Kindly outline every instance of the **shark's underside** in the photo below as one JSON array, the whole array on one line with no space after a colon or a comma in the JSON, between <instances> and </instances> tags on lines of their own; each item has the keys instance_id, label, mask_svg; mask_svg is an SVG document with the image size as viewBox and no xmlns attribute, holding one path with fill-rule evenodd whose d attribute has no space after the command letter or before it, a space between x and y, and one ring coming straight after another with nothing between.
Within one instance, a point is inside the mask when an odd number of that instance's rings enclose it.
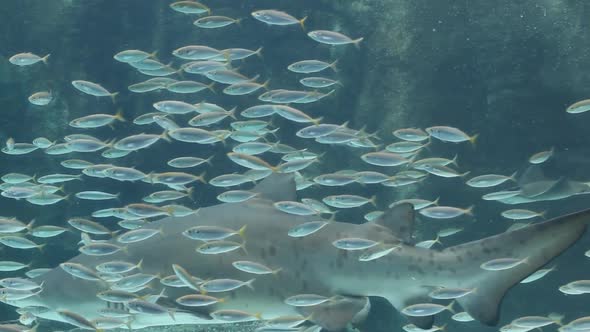
<instances>
[{"instance_id":1,"label":"shark's underside","mask_svg":"<svg viewBox=\"0 0 590 332\"><path fill-rule=\"evenodd\" d=\"M143 260L142 273L166 276L174 274L172 264L180 265L192 275L206 280L228 278L246 281L255 277L252 288L242 287L234 291L215 295L226 298L223 303L195 308L184 307L174 302L178 297L196 292L188 288L167 288L163 297L157 303L174 311L174 315L136 314L128 325L132 328L160 325L225 323L211 317L209 312L222 309L234 309L261 314L263 320L280 316L300 314L329 331L339 331L349 324L364 319L370 307L368 296L385 297L398 311L411 304L429 302L428 293L436 286L474 288L478 290L457 300L472 317L489 326L497 322L499 305L506 291L572 245L583 233L590 218L590 210L584 211L439 251L412 246L413 208L410 204L396 205L376 221L360 225L348 223L332 222L318 232L302 238L293 238L286 234L293 226L318 218L289 215L273 208L273 201L295 199L295 189L292 175L272 175L255 188L261 195L244 203L218 205L202 209L195 215L179 218L166 218L152 223L145 227L162 229L162 234L128 246L126 251L107 256L78 256L70 260L91 268L105 261L120 260L131 262ZM108 289L108 283L74 278L58 267L35 280L43 285L43 290L39 295L20 301L10 302L16 306L40 305L51 309L41 317L54 320L64 320L55 311L68 310L89 319L98 318L100 310L112 305L98 298L97 293ZM201 254L194 250L200 243L182 235L182 231L197 225L216 225L238 230L247 224L244 236L245 249L214 255ZM368 262L358 261L362 251L339 250L331 244L334 240L351 237L374 240L385 246L398 246L384 257ZM321 305L296 308L285 303L285 298L299 294L316 294L335 298ZM504 271L486 271L479 266L492 258L528 258L526 263ZM275 274L255 275L237 270L231 263L238 260L255 261L281 271ZM158 294L164 286L157 280L139 294ZM432 325L433 317L409 318L420 327Z\"/></svg>"}]
</instances>

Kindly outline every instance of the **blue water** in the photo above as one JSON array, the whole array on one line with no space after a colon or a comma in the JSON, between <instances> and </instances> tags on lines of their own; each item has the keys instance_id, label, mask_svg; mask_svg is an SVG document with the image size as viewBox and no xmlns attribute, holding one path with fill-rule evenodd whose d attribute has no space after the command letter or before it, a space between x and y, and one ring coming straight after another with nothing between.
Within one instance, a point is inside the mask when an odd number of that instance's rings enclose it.
<instances>
[{"instance_id":1,"label":"blue water","mask_svg":"<svg viewBox=\"0 0 590 332\"><path fill-rule=\"evenodd\" d=\"M348 121L351 128L377 132L383 146L395 141L390 131L400 128L448 125L481 135L476 145L432 142L425 155L451 157L457 153L461 172L509 174L525 168L530 154L555 147L555 155L542 167L549 177L588 181L587 132L588 114L566 114L565 107L586 97L590 78L586 75L589 33L582 13L590 9L583 1L526 1L516 4L510 1L440 1L434 2L396 1L207 1L214 14L243 19L240 25L208 30L192 26L193 16L171 11L168 1L28 1L11 0L3 3L0 18L0 105L0 142L12 137L18 142L29 142L40 136L61 142L70 133L87 133L101 139L120 138L141 132L162 133L156 125L138 126L131 123L136 116L153 111L152 103L169 98L193 103L205 101L240 110L258 104L257 95L232 97L223 94L219 83L216 94L206 91L186 96L163 91L135 94L127 86L150 78L113 59L114 54L125 49L158 50L158 60L177 69L183 62L171 55L173 49L193 43L221 49L237 46L254 50L263 46L262 56L235 62L235 68L248 77L260 75L259 83L270 78L270 89L302 89L297 80L305 76L287 71L288 64L302 59L319 59L331 62L338 59L338 71L320 73L341 82L332 96L298 108L313 117L324 116L323 122L339 124ZM466 217L450 221L422 221L417 225L419 240L434 238L440 227L465 227L464 231L442 241L445 247L502 232L513 222L501 218L499 212L512 207L479 199L485 191L465 186L460 179L444 179L431 176L425 181L401 188L354 184L340 188L313 187L302 192L300 198L346 193L369 197L377 194L379 210L395 200L409 197L440 198L444 205L463 207L475 205L475 219ZM522 315L566 314L566 322L585 314L587 297L563 295L556 289L567 282L584 278L589 263L583 252L589 248L587 236L555 262L559 269L535 284L517 286L509 292L503 304L501 325ZM49 206L36 206L22 200L0 199L0 214L42 224L63 225L72 216L89 216L92 211L137 202L155 189L149 184L83 177L83 181L66 182L65 193L70 195L85 189L121 193L120 201L82 201L75 198ZM215 154L212 165L189 170L196 174L206 169L208 179L221 174L245 171L224 156L237 143L228 138L227 145L205 145L176 142L159 142L149 148L112 162L117 165L133 167L146 173L173 170L165 163L174 157L190 155L206 158ZM366 165L358 156L373 150L316 144L293 135L304 126L274 116L272 125L281 129L268 139L326 155L303 173L313 176L345 169L376 170L393 175L395 171ZM279 27L266 25L251 18L251 11L268 8L281 9L299 18L307 15L306 30L324 29L340 31L354 38L365 37L358 47L321 45L311 40L299 26ZM38 176L57 172L72 173L59 165L60 160L79 158L98 164L106 161L97 153L51 156L38 151L22 156L1 155L0 173L18 172ZM39 242L48 243L43 252L3 248L0 259L31 262L33 267L54 267L77 254L78 231ZM406 324L388 304L378 300L362 331L388 331ZM69 120L94 113L114 113L120 109L128 121L99 129L81 130L68 127ZM535 203L523 206L553 217L587 207L587 195L554 202ZM121 92L116 101L85 95L74 89L70 82L79 79L97 82L109 90ZM194 208L216 204L221 189L196 183L194 202L184 198L181 203ZM18 68L6 60L19 52L51 53L48 63ZM26 97L39 90L51 90L56 99L44 107L29 104ZM493 330L475 322L459 324L445 315L438 323L449 322L449 330ZM339 212L338 219L361 223L370 206ZM0 313L2 320L16 319L13 308L2 305ZM273 165L279 163L279 156L271 154L264 158ZM208 83L207 79L184 73L184 78ZM116 219L108 219L104 224L116 230ZM184 117L173 117L180 123Z\"/></svg>"}]
</instances>

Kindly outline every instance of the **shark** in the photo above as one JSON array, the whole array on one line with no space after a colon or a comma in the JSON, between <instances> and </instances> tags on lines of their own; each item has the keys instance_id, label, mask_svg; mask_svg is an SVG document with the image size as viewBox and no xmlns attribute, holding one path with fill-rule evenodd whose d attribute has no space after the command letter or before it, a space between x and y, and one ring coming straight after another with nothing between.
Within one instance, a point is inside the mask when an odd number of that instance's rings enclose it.
<instances>
[{"instance_id":1,"label":"shark","mask_svg":"<svg viewBox=\"0 0 590 332\"><path fill-rule=\"evenodd\" d=\"M518 188L513 188L521 191L518 195L499 200L499 202L512 205L517 204L530 203L544 201L551 201L565 199L573 196L580 195L590 194L590 183L571 180L564 177L556 179L550 179L546 177L541 169L539 165L531 165L526 169L518 180Z\"/></svg>"},{"instance_id":2,"label":"shark","mask_svg":"<svg viewBox=\"0 0 590 332\"><path fill-rule=\"evenodd\" d=\"M173 275L173 263L181 266L192 275L207 280L225 278L248 281L251 287L244 287L222 294L224 302L202 307L184 307L175 302L178 297L196 292L192 289L166 287L164 295L157 299L157 304L170 310L170 314L135 314L127 326L131 329L178 324L223 324L228 322L210 315L215 310L239 310L255 314L263 320L290 315L301 315L328 331L341 331L364 320L371 309L371 297L383 297L399 310L414 304L431 302L427 294L435 287L474 288L478 290L456 300L460 306L479 322L488 325L498 324L501 300L509 289L567 249L583 235L590 220L590 209L441 250L432 250L413 246L414 212L412 204L402 204L392 207L376 220L361 224L332 221L315 233L298 238L288 236L289 229L304 222L318 220L318 216L299 216L281 212L273 206L273 202L297 199L293 175L273 173L253 189L259 195L242 203L228 203L202 208L195 214L184 217L167 217L144 226L161 230L162 234L131 244L124 250L108 256L90 256L82 254L69 260L91 268L105 261L122 260L130 262L143 261L142 272L162 276ZM33 280L44 286L40 293L27 299L7 302L15 307L40 306L47 308L38 317L64 322L58 311L67 309L89 320L100 316L100 310L114 305L98 298L96 294L109 288L108 282L83 280L56 268ZM184 230L197 225L213 225L236 229L248 226L243 235L244 249L208 256L194 250L200 243L181 235ZM357 238L374 240L385 246L396 246L389 254L371 261L359 261L362 252L337 249L332 242L343 238ZM329 297L333 300L312 306L298 307L287 304L284 299L298 294L314 294ZM231 263L238 260L247 260L261 263L279 271L273 274L255 275L238 270ZM526 263L502 271L488 271L480 267L483 262L505 257L526 259ZM426 328L433 324L434 316L406 317L419 327ZM155 279L148 289L141 291L157 295L165 287Z\"/></svg>"}]
</instances>

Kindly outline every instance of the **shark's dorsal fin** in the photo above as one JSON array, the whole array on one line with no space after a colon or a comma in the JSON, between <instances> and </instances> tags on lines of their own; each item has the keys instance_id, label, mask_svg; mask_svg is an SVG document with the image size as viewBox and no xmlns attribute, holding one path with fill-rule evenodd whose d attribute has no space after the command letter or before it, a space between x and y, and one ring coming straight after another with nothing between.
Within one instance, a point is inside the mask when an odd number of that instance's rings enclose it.
<instances>
[{"instance_id":1,"label":"shark's dorsal fin","mask_svg":"<svg viewBox=\"0 0 590 332\"><path fill-rule=\"evenodd\" d=\"M409 203L403 203L394 206L385 211L380 217L371 222L388 228L393 234L396 237L408 245L413 243L412 237L414 228L415 212L413 205Z\"/></svg>"},{"instance_id":2,"label":"shark's dorsal fin","mask_svg":"<svg viewBox=\"0 0 590 332\"><path fill-rule=\"evenodd\" d=\"M274 173L268 176L252 189L252 191L260 194L263 198L275 201L292 201L296 199L296 187L293 173L285 174L287 173Z\"/></svg>"},{"instance_id":3,"label":"shark's dorsal fin","mask_svg":"<svg viewBox=\"0 0 590 332\"><path fill-rule=\"evenodd\" d=\"M540 166L536 165L530 165L524 170L522 174L518 179L518 183L521 187L524 185L535 182L539 182L548 180L548 179L544 174Z\"/></svg>"}]
</instances>

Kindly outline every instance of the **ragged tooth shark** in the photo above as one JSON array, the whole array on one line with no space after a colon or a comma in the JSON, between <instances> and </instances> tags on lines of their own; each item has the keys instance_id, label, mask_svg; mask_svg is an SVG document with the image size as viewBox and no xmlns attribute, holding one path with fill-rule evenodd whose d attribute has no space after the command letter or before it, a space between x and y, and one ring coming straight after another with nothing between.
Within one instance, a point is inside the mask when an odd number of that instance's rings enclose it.
<instances>
[{"instance_id":1,"label":"ragged tooth shark","mask_svg":"<svg viewBox=\"0 0 590 332\"><path fill-rule=\"evenodd\" d=\"M563 177L558 179L550 179L545 177L539 165L530 165L523 173L518 182L520 194L507 198L498 201L507 204L519 204L544 201L550 201L563 199L578 195L590 194L590 183L570 180Z\"/></svg>"},{"instance_id":2,"label":"ragged tooth shark","mask_svg":"<svg viewBox=\"0 0 590 332\"><path fill-rule=\"evenodd\" d=\"M333 221L315 233L301 238L287 236L289 228L318 218L284 214L273 207L273 201L295 200L295 185L292 175L274 174L261 182L253 191L260 193L256 198L240 203L218 205L200 209L197 214L185 217L167 218L152 223L145 227L161 229L161 233L146 240L128 245L126 250L107 256L92 256L80 255L70 260L90 268L107 261L122 260L135 263L143 260L142 273L172 276L174 264L181 266L190 274L206 280L228 278L246 281L255 278L251 286L220 294L226 301L205 307L182 307L174 299L197 292L188 288L166 288L164 297L159 298L157 303L168 309L170 314L135 314L128 326L134 329L157 325L226 323L209 315L213 310L234 309L258 315L265 320L287 315L302 315L328 331L340 331L352 323L363 321L370 309L369 296L385 297L398 311L412 304L430 302L428 294L432 286L474 288L478 290L458 299L459 304L473 317L487 326L498 323L499 305L506 291L568 248L582 236L590 219L590 209L439 251L413 247L412 240L414 210L410 204L400 204L390 209L377 220L362 225ZM73 277L58 267L33 281L44 285L41 293L28 299L8 302L19 307L35 305L50 308L41 318L63 321L57 310L69 310L89 320L100 316L99 311L109 305L95 295L109 288L108 282L82 280ZM246 225L244 249L216 255L204 255L194 250L201 243L183 236L182 231L198 225L215 225L237 230ZM350 237L374 240L384 246L397 246L388 254L371 262L358 261L363 251L338 250L332 243L336 240ZM295 307L285 303L285 298L299 294L316 294L332 299L316 306ZM238 270L231 264L239 260L255 261L280 271L272 274L254 275ZM526 263L501 271L488 271L479 267L483 262L506 257L526 259ZM155 279L148 290L142 290L139 294L158 294L164 286ZM433 316L409 319L424 329L433 323Z\"/></svg>"}]
</instances>

